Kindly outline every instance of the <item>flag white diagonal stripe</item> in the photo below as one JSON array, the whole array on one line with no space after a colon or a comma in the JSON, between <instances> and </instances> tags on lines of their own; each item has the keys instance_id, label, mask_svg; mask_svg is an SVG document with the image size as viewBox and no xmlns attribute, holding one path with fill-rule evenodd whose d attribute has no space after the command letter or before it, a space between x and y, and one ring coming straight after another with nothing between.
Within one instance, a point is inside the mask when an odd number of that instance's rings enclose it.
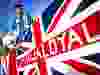
<instances>
[{"instance_id":1,"label":"flag white diagonal stripe","mask_svg":"<svg viewBox=\"0 0 100 75\"><path fill-rule=\"evenodd\" d=\"M84 59L80 58L79 60L75 60L80 62L86 64L88 64L94 66L99 69L100 69L100 65L97 64L91 61Z\"/></svg>"}]
</instances>

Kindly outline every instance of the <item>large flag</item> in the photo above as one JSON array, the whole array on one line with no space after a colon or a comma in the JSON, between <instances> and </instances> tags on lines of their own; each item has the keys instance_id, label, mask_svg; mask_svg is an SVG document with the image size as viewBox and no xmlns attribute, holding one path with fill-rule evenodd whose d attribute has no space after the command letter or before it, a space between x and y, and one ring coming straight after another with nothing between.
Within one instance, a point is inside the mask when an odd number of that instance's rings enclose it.
<instances>
[{"instance_id":1,"label":"large flag","mask_svg":"<svg viewBox=\"0 0 100 75\"><path fill-rule=\"evenodd\" d=\"M61 0L61 3L57 3L59 4L57 5L55 0L52 4L51 2L51 5L43 12L42 19L42 23L40 23L38 16L37 19L35 18L33 26L32 26L35 31L33 32L34 36L34 41L36 44L35 48L36 47L39 47L39 45L41 42L41 35L42 37L41 32L42 32L41 28L41 24L42 24L44 29L43 28L43 32L51 32L52 34L53 30L55 32L64 32L62 31L67 30L67 28L69 28L73 26L76 24L78 25L82 20L83 23L83 20L87 21L85 20L87 17L91 18L90 15L91 17L92 15L92 20L94 15L92 14L97 11L95 10L99 10L99 3L100 3L99 1L95 2L89 1L89 4L88 2L84 4L88 4L87 5L79 4L82 3L82 0L76 0L78 1L74 0L71 1L67 0ZM48 74L50 73L47 68L47 64L49 63L45 63L45 61L48 59L43 59L44 61L44 63L42 62L41 64L40 60L41 61L40 59L39 61L40 67L39 65L40 71L40 75L47 75L46 73L48 72ZM81 71L80 66L84 66L83 67L85 66L86 69L88 66L89 65L83 65L79 64L81 62L76 62L72 61L68 63L66 63L71 65L79 71L83 72L83 70L85 71L84 69L82 70ZM65 74L60 71L61 72L57 72L57 70L53 68L51 71L54 72L50 75L54 74L55 75L63 75ZM62 60L64 59L67 60L67 56L66 59L64 58L66 56L64 55L63 55L64 57L60 57L57 59L57 57L55 57L56 60ZM23 55L19 56L19 58L17 59L23 58L26 54L27 56L27 52L26 51ZM90 46L88 47L91 47L91 48L90 49L89 48L84 48L87 49L88 49L90 50L88 50L90 53L90 55L92 51L89 51L94 49L93 47ZM89 22L90 24L96 23L96 22L95 18L94 21ZM85 72L87 74L88 73L88 75L91 75L91 72ZM74 75L74 73L73 72L69 72L69 75L72 74ZM75 75L77 75L81 73L78 72L76 73L75 71ZM94 74L95 73L94 68L92 73ZM76 27L76 25L75 27L77 31L78 26ZM91 25L89 25L87 26L91 27ZM92 29L90 29L90 30L92 33ZM72 54L75 55L77 56L77 54ZM93 64L93 65L97 65L95 64L97 63ZM84 0L83 0L83 2L86 1ZM94 29L93 31L95 31L95 28ZM65 5L69 4L68 5L68 6ZM93 26L95 27L95 24ZM91 63L89 62L88 62L89 64ZM22 70L24 69L22 68L21 68ZM78 14L78 19L77 17ZM73 4L73 8L72 6ZM92 9L93 7L93 11ZM84 16L85 14L85 18ZM29 50L28 52L30 52ZM79 66L77 65L81 65ZM85 75L84 73L83 75ZM88 12L89 11L91 12ZM60 64L60 61L59 62Z\"/></svg>"}]
</instances>

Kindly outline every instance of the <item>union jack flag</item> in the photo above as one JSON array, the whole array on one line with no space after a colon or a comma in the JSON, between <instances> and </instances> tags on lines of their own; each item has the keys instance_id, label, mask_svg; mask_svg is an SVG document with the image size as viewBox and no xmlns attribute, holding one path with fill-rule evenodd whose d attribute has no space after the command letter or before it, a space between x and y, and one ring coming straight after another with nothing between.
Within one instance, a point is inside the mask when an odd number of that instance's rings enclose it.
<instances>
[{"instance_id":1,"label":"union jack flag","mask_svg":"<svg viewBox=\"0 0 100 75\"><path fill-rule=\"evenodd\" d=\"M32 35L33 37L31 38L34 38L35 48L38 48L40 45L42 41L43 36L42 34L43 32L47 32L49 36L50 32L52 34L54 32L63 32L67 29L75 25L76 24L77 24L91 16L95 16L96 14L96 12L100 11L100 1L96 0L95 1L89 0L76 0L78 1L74 0L55 0L53 1L52 1L50 5L44 10L41 16L32 17L33 21L32 31L33 35ZM58 67L55 68L55 66L58 64L53 65L53 68L50 69L51 65L48 70L47 68L48 63L41 63L40 61L40 67L39 65L40 71L40 75L78 75L82 73L78 73L81 72L83 73L81 74L84 75L88 74L89 75L96 74L96 71L98 71L97 73L99 74L99 72L98 70L94 71L95 68L93 67L92 72L90 70L89 72L85 70L85 69L89 70L88 69L92 68L88 65L86 64L89 64L93 66L96 66L96 68L100 68L98 64L96 64L96 62L89 61L89 59L85 60L87 59L84 57L80 58L79 56L80 59L78 60L76 59L75 61L71 60L67 61L63 61L63 62L62 66L64 64L68 64L75 68L77 71L74 72L72 71L65 73L64 74L64 70L60 71L62 70L57 69ZM61 61L60 61L56 63L61 63ZM84 63L85 64L80 64L80 63ZM49 38L55 37L53 36ZM83 67L82 69L79 67ZM46 59L43 60L46 61ZM51 64L53 63L52 61ZM67 60L66 58L65 60ZM100 18L100 15L99 16ZM79 62L76 62L77 61ZM60 67L61 69L61 66ZM50 73L51 72L53 73Z\"/></svg>"},{"instance_id":2,"label":"union jack flag","mask_svg":"<svg viewBox=\"0 0 100 75\"><path fill-rule=\"evenodd\" d=\"M58 0L53 2L48 6L49 7L44 10L46 11L43 11L42 17L42 21L40 22L40 26L42 23L43 28L43 32L62 32L66 30L68 28L72 27L74 25L79 23L87 18L91 16L93 16L97 15L97 12L100 11L100 1L96 0L97 1L83 0L76 0L78 1L74 0ZM69 74L60 73L62 72L57 72L55 69L55 72L53 68L52 72L54 72L54 75L67 75ZM44 68L44 66L46 66L45 64L42 69L40 68L41 75L44 73L44 75L48 74L45 72L44 72L46 68ZM82 61L81 58L79 62L82 62L80 63L87 61L88 65L89 64L91 63L88 63L88 61L82 58ZM91 75L92 71L90 74L89 72L86 74ZM58 5L56 5L57 1L59 2ZM78 75L78 73L76 74L71 73L74 75ZM90 55L87 57L91 57ZM93 9L96 11L91 10ZM77 70L78 65L76 68ZM75 62L72 63L75 64ZM95 74L95 73L96 72L92 73ZM70 72L69 75L71 74ZM95 61L94 63L96 63ZM42 70L44 69L44 71ZM85 75L84 73L83 75ZM86 17L83 17L84 16ZM41 18L40 19L41 21ZM78 20L79 19L81 20ZM97 24L96 25L97 27Z\"/></svg>"}]
</instances>

